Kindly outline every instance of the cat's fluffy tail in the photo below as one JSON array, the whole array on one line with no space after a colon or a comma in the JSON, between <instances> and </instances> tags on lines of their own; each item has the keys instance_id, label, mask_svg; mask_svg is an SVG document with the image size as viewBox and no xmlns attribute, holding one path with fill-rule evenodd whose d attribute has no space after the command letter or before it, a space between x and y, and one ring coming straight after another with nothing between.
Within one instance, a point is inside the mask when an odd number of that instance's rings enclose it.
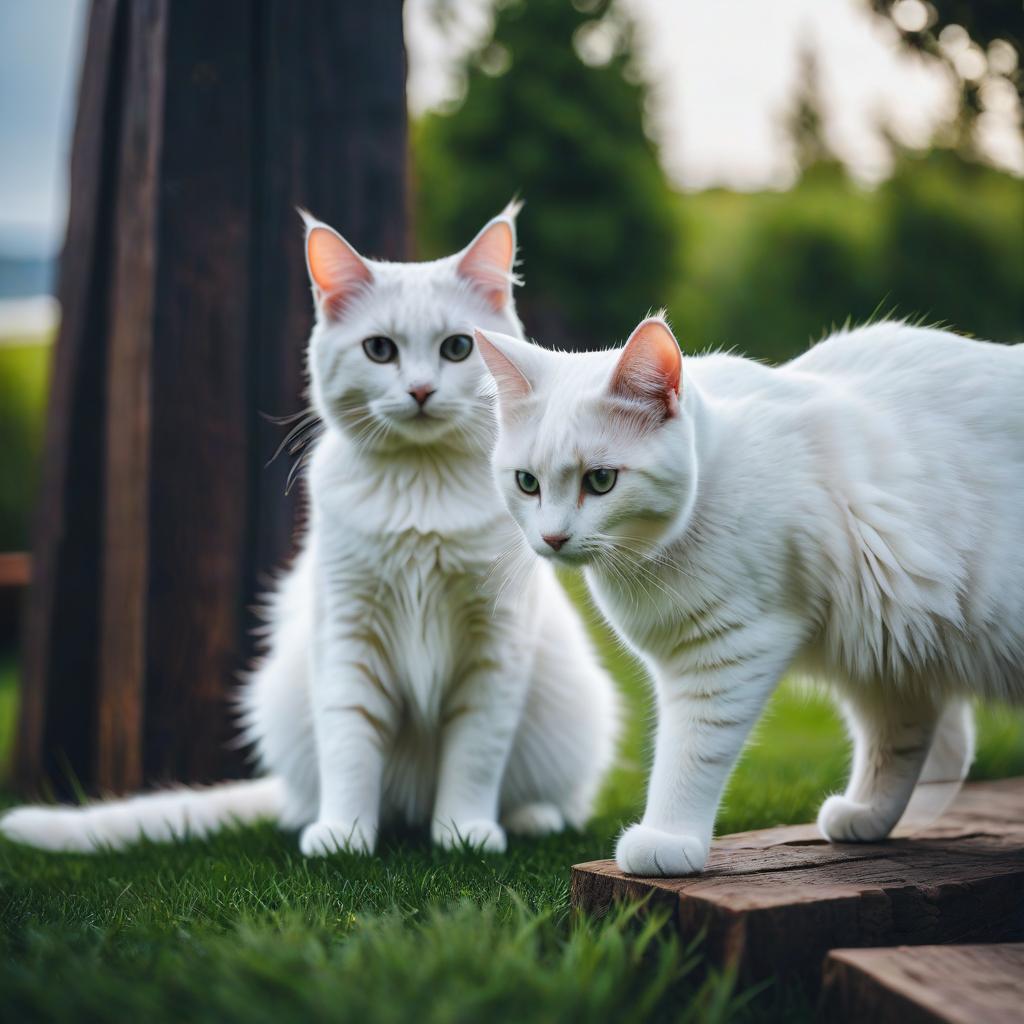
<instances>
[{"instance_id":1,"label":"cat's fluffy tail","mask_svg":"<svg viewBox=\"0 0 1024 1024\"><path fill-rule=\"evenodd\" d=\"M908 805L892 833L896 837L910 836L926 828L941 816L957 796L973 762L975 751L975 731L973 709L967 700L952 700L939 720L928 755Z\"/></svg>"},{"instance_id":2,"label":"cat's fluffy tail","mask_svg":"<svg viewBox=\"0 0 1024 1024\"><path fill-rule=\"evenodd\" d=\"M169 842L190 837L204 837L234 823L246 824L266 819L278 821L284 814L285 788L281 779L269 777L249 781L231 782L203 788L179 788L76 807L24 806L13 809L0 818L0 834L13 841L52 851L71 852L97 852L108 849L120 849L143 839L155 842Z\"/></svg>"}]
</instances>

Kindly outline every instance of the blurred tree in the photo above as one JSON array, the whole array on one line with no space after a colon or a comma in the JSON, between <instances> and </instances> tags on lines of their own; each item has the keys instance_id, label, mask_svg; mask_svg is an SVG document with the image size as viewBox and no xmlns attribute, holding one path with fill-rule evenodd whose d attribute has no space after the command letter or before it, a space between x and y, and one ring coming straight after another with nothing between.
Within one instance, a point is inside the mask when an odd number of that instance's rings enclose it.
<instances>
[{"instance_id":1,"label":"blurred tree","mask_svg":"<svg viewBox=\"0 0 1024 1024\"><path fill-rule=\"evenodd\" d=\"M1024 341L1024 191L1019 180L972 161L951 150L936 149L922 156L902 153L890 180L880 189L878 217L880 227L877 268L901 314L913 314L944 322L964 333L1007 343Z\"/></svg>"},{"instance_id":2,"label":"blurred tree","mask_svg":"<svg viewBox=\"0 0 1024 1024\"><path fill-rule=\"evenodd\" d=\"M953 150L935 150L923 155L898 150L893 176L875 191L860 190L842 176L811 172L786 193L740 194L712 191L680 199L688 241L684 270L668 304L686 348L722 346L775 362L792 357L836 324L890 315L943 323L963 333L1007 343L1024 342L1024 190L1019 179L967 159Z\"/></svg>"},{"instance_id":3,"label":"blurred tree","mask_svg":"<svg viewBox=\"0 0 1024 1024\"><path fill-rule=\"evenodd\" d=\"M826 118L821 92L820 73L816 53L811 45L806 43L801 47L798 58L797 86L790 110L785 120L785 124L791 143L796 164L801 174L815 167L825 164L838 165L826 137L824 127Z\"/></svg>"},{"instance_id":4,"label":"blurred tree","mask_svg":"<svg viewBox=\"0 0 1024 1024\"><path fill-rule=\"evenodd\" d=\"M504 0L497 5L492 39L466 59L467 96L457 110L427 115L416 128L417 222L422 256L435 257L459 248L516 193L529 203L519 225L527 284L519 304L528 329L545 343L567 348L606 345L621 339L647 310L664 303L676 276L679 222L674 201L643 123L645 91L631 64L632 24L620 6L607 0Z\"/></svg>"},{"instance_id":5,"label":"blurred tree","mask_svg":"<svg viewBox=\"0 0 1024 1024\"><path fill-rule=\"evenodd\" d=\"M1005 102L1002 98L1010 89L1015 89L1019 102L1024 101L1024 77L1019 67L1024 40L1024 21L1020 3L1015 0L869 0L874 11L894 24L906 46L943 61L960 84L961 98L952 140L956 147L972 154L974 148L975 122L991 104Z\"/></svg>"},{"instance_id":6,"label":"blurred tree","mask_svg":"<svg viewBox=\"0 0 1024 1024\"><path fill-rule=\"evenodd\" d=\"M1004 40L1010 43L1019 55L1024 39L1024 25L1020 5L1012 0L911 0L909 6L906 0L870 0L874 9L894 22L908 45L926 49L932 40L947 26L958 25L965 29L971 39L984 48L996 40Z\"/></svg>"}]
</instances>

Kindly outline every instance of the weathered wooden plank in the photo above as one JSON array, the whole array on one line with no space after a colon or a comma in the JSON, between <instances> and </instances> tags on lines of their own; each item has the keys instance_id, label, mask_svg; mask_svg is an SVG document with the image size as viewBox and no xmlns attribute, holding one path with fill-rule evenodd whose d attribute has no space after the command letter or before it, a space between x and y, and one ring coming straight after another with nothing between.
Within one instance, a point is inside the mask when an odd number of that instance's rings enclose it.
<instances>
[{"instance_id":1,"label":"weathered wooden plank","mask_svg":"<svg viewBox=\"0 0 1024 1024\"><path fill-rule=\"evenodd\" d=\"M149 505L153 345L154 283L157 254L156 200L162 139L167 0L140 0L129 5L127 64L121 121L119 165L120 182L114 219L115 256L110 284L111 304L106 392L106 432L100 654L98 685L96 783L108 792L137 788L143 780L141 730L143 718L143 694L139 684L145 668L146 595L149 547L146 525Z\"/></svg>"},{"instance_id":2,"label":"weathered wooden plank","mask_svg":"<svg viewBox=\"0 0 1024 1024\"><path fill-rule=\"evenodd\" d=\"M877 1024L1018 1024L1024 1017L1024 943L1009 944L921 946L874 949L834 949L825 961L818 1019L829 1024L859 1024L865 1020Z\"/></svg>"},{"instance_id":3,"label":"weathered wooden plank","mask_svg":"<svg viewBox=\"0 0 1024 1024\"><path fill-rule=\"evenodd\" d=\"M248 425L252 271L256 110L252 101L253 5L245 0L224 0L215 4L176 1L168 6L164 63L168 84L162 112L159 188L153 208L160 254L154 273L148 499L144 522L148 544L145 588L144 667L138 684L143 693L142 781L185 779L207 781L241 773L242 760L226 743L232 733L228 698L241 664L249 492Z\"/></svg>"},{"instance_id":4,"label":"weathered wooden plank","mask_svg":"<svg viewBox=\"0 0 1024 1024\"><path fill-rule=\"evenodd\" d=\"M668 909L676 926L687 936L706 929L708 955L718 964L736 963L744 980L791 974L814 986L825 954L832 948L976 941L1007 941L1024 938L1024 778L968 786L943 820L917 837L874 844L829 845L810 826L785 827L724 837L714 844L706 873L698 876L670 879L638 878L622 874L612 861L597 861L572 868L573 905L600 915L616 900L643 898Z\"/></svg>"},{"instance_id":5,"label":"weathered wooden plank","mask_svg":"<svg viewBox=\"0 0 1024 1024\"><path fill-rule=\"evenodd\" d=\"M259 88L262 117L259 127L260 168L255 187L254 255L250 321L251 431L255 440L251 452L250 535L256 551L249 562L248 594L256 592L262 575L289 551L302 497L300 487L284 497L290 462L285 457L266 465L281 438L281 430L267 421L266 415L292 414L302 409L304 348L312 323L312 307L297 207L303 207L339 229L364 255L392 260L409 259L406 69L401 0L380 0L373 4L332 0L305 0L300 4L263 4L254 57L264 76Z\"/></svg>"}]
</instances>

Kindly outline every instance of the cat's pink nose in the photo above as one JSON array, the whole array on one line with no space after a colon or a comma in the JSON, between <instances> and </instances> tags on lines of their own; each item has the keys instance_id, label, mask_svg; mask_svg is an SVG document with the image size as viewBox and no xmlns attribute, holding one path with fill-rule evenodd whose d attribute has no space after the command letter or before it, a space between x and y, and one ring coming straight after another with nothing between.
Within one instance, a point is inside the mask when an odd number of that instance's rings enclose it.
<instances>
[{"instance_id":1,"label":"cat's pink nose","mask_svg":"<svg viewBox=\"0 0 1024 1024\"><path fill-rule=\"evenodd\" d=\"M545 543L557 552L571 538L567 535L563 534L554 534L550 535L543 535L542 538Z\"/></svg>"},{"instance_id":2,"label":"cat's pink nose","mask_svg":"<svg viewBox=\"0 0 1024 1024\"><path fill-rule=\"evenodd\" d=\"M428 385L419 385L409 389L409 393L417 402L422 409L430 397L435 392L434 388Z\"/></svg>"}]
</instances>

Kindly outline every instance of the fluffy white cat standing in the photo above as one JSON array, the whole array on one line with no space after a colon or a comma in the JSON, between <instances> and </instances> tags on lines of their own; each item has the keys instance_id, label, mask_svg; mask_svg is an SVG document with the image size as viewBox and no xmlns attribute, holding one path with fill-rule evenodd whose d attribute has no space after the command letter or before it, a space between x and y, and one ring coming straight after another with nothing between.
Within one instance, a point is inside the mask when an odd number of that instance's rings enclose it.
<instances>
[{"instance_id":1,"label":"fluffy white cat standing","mask_svg":"<svg viewBox=\"0 0 1024 1024\"><path fill-rule=\"evenodd\" d=\"M393 264L364 259L328 226L308 218L306 245L317 315L308 350L313 403L324 424L309 466L310 526L303 552L271 598L268 652L242 693L245 737L254 744L266 779L201 789L182 789L78 808L18 808L1 819L0 830L10 838L54 850L87 850L210 832L226 823L271 818L302 830L300 845L306 855L374 850L380 822L431 823L434 840L446 846L464 842L492 851L505 848L505 829L540 834L583 823L613 753L617 722L615 693L550 566L536 566L494 487L488 461L494 434L493 401L480 392L486 372L467 330L476 321L505 332L520 332L512 298L515 206L488 224L462 253L427 264Z\"/></svg>"},{"instance_id":2,"label":"fluffy white cat standing","mask_svg":"<svg viewBox=\"0 0 1024 1024\"><path fill-rule=\"evenodd\" d=\"M833 841L876 840L936 816L958 789L973 756L973 727L967 697L1024 700L1024 349L963 339L947 332L888 322L837 334L778 369L724 354L684 359L667 324L657 316L639 324L624 349L586 354L553 353L489 331L477 341L499 385L501 413L494 472L510 509L538 555L584 567L592 593L612 624L644 658L654 679L658 709L656 748L644 817L618 840L617 862L628 873L677 875L698 871L705 865L721 791L753 724L783 673L791 669L831 682L838 690L855 747L847 792L823 803L819 827Z\"/></svg>"}]
</instances>

